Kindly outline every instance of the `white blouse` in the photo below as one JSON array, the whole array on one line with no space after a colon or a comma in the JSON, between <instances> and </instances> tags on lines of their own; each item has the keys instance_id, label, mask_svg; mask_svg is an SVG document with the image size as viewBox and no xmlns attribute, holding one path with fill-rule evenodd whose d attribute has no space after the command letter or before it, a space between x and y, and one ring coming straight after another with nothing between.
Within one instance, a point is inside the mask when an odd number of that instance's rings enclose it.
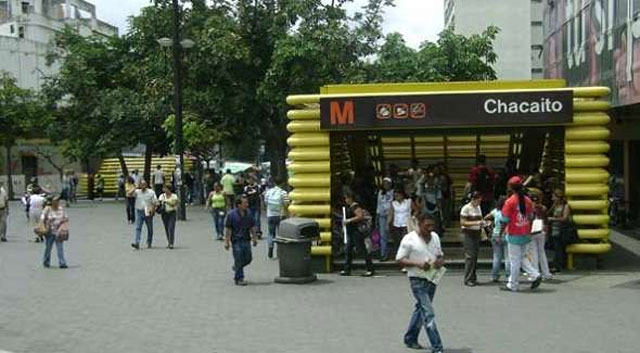
<instances>
[{"instance_id":1,"label":"white blouse","mask_svg":"<svg viewBox=\"0 0 640 353\"><path fill-rule=\"evenodd\" d=\"M407 227L409 218L411 213L411 200L406 198L403 202L399 202L395 200L392 202L393 212L393 226L398 228L403 227Z\"/></svg>"}]
</instances>

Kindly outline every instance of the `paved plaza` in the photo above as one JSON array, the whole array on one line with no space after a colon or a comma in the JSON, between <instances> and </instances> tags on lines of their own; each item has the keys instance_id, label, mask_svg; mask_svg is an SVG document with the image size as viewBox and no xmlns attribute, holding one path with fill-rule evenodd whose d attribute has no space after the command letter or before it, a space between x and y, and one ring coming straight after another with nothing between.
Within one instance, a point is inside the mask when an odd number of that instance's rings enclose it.
<instances>
[{"instance_id":1,"label":"paved plaza","mask_svg":"<svg viewBox=\"0 0 640 353\"><path fill-rule=\"evenodd\" d=\"M278 261L267 260L264 241L254 250L254 261L247 270L248 287L233 286L230 254L223 249L223 243L214 240L209 214L200 207L190 207L188 222L178 222L176 248L168 251L160 219L156 216L154 248L134 252L130 246L133 230L126 222L123 204L111 202L82 203L70 209L71 235L65 249L70 269L42 268L42 244L32 243L32 233L18 204L12 204L9 228L9 242L0 244L0 351L57 353L118 352L296 352L410 352L402 345L402 337L414 303L409 291L407 279L397 271L387 271L374 278L321 275L316 283L302 286L280 285L272 282L278 271ZM553 283L543 283L539 292L506 293L489 284L474 288L463 287L460 270L451 270L439 287L435 298L436 320L448 353L530 352L561 353L604 352L638 352L640 320L640 258L616 246L615 257L605 259L605 269L589 272L578 271L559 275ZM488 272L480 272L480 282L488 282ZM427 344L425 334L421 333L421 344ZM58 265L54 250L52 265Z\"/></svg>"}]
</instances>

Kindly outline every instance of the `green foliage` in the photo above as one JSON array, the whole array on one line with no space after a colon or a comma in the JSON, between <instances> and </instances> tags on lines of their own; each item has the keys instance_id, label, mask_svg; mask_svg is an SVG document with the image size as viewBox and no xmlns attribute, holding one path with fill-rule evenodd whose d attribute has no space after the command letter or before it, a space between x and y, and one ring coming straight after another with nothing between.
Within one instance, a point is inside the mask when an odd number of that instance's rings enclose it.
<instances>
[{"instance_id":1,"label":"green foliage","mask_svg":"<svg viewBox=\"0 0 640 353\"><path fill-rule=\"evenodd\" d=\"M35 93L29 89L24 89L17 86L15 78L3 71L0 75L0 143L5 146L12 146L18 138L27 138L33 136L39 125L39 120L46 121L46 111Z\"/></svg>"}]
</instances>

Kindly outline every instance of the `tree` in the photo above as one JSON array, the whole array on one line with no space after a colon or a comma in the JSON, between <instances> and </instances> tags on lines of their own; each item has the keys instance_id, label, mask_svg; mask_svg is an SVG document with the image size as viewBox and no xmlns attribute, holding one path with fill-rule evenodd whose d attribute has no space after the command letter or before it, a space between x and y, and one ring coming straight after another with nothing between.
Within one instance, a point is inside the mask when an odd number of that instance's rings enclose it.
<instances>
[{"instance_id":1,"label":"tree","mask_svg":"<svg viewBox=\"0 0 640 353\"><path fill-rule=\"evenodd\" d=\"M3 71L0 75L0 142L6 149L7 174L8 194L13 198L13 191L11 149L19 138L27 138L33 134L33 130L30 123L43 114L43 109L34 92L28 89L23 89L17 86L15 78Z\"/></svg>"}]
</instances>

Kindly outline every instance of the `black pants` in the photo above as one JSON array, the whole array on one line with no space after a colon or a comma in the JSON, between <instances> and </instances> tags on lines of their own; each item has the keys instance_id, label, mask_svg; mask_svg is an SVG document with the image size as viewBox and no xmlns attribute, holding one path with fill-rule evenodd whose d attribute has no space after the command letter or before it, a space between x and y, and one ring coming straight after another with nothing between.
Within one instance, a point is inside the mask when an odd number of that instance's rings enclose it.
<instances>
[{"instance_id":1,"label":"black pants","mask_svg":"<svg viewBox=\"0 0 640 353\"><path fill-rule=\"evenodd\" d=\"M135 197L127 197L126 200L126 210L127 220L132 223L136 222L135 221Z\"/></svg>"},{"instance_id":2,"label":"black pants","mask_svg":"<svg viewBox=\"0 0 640 353\"><path fill-rule=\"evenodd\" d=\"M366 265L367 271L374 271L372 260L372 255L366 248L365 241L365 237L358 232L348 233L346 248L346 262L343 270L350 273L352 265L353 257L353 251L355 246L357 252L364 254Z\"/></svg>"},{"instance_id":3,"label":"black pants","mask_svg":"<svg viewBox=\"0 0 640 353\"><path fill-rule=\"evenodd\" d=\"M551 236L550 238L553 245L554 252L553 265L556 269L561 270L565 268L566 264L566 245L562 239L562 237L558 235L559 236Z\"/></svg>"},{"instance_id":4,"label":"black pants","mask_svg":"<svg viewBox=\"0 0 640 353\"><path fill-rule=\"evenodd\" d=\"M169 212L165 212L161 215L167 237L168 245L174 245L175 235L176 215L176 211L171 211Z\"/></svg>"},{"instance_id":5,"label":"black pants","mask_svg":"<svg viewBox=\"0 0 640 353\"><path fill-rule=\"evenodd\" d=\"M159 196L163 193L163 189L164 185L162 184L154 184L154 192L155 190L156 197L161 197Z\"/></svg>"},{"instance_id":6,"label":"black pants","mask_svg":"<svg viewBox=\"0 0 640 353\"><path fill-rule=\"evenodd\" d=\"M464 279L464 283L475 282L477 281L476 272L478 255L480 243L480 230L475 230L463 229L462 231L463 239L463 243L465 260Z\"/></svg>"}]
</instances>

